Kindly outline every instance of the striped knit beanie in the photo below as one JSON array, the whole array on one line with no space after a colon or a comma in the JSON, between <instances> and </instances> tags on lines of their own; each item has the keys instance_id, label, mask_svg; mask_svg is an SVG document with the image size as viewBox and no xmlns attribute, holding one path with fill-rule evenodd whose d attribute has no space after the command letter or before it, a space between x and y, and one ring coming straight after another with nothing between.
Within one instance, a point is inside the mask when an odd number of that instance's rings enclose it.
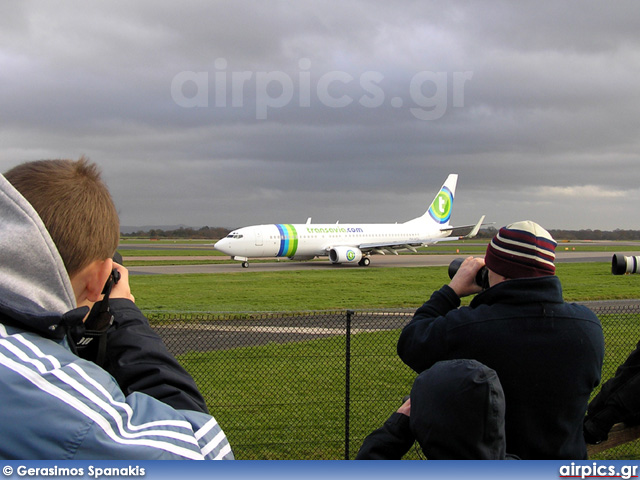
<instances>
[{"instance_id":1,"label":"striped knit beanie","mask_svg":"<svg viewBox=\"0 0 640 480\"><path fill-rule=\"evenodd\" d=\"M498 233L488 245L485 258L485 263L488 268L500 275L511 279L529 277L536 277L555 274L555 250L557 243L544 228L532 221L521 221L501 228Z\"/></svg>"}]
</instances>

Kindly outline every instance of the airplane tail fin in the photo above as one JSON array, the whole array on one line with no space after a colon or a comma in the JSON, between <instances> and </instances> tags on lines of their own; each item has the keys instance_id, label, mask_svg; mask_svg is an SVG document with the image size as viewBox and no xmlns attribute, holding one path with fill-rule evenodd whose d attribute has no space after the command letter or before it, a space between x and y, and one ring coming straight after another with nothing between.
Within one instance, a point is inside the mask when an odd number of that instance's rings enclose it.
<instances>
[{"instance_id":1,"label":"airplane tail fin","mask_svg":"<svg viewBox=\"0 0 640 480\"><path fill-rule=\"evenodd\" d=\"M433 200L426 212L422 216L405 223L424 222L434 224L441 229L446 228L449 224L453 207L453 203L458 176L457 174L450 174Z\"/></svg>"}]
</instances>

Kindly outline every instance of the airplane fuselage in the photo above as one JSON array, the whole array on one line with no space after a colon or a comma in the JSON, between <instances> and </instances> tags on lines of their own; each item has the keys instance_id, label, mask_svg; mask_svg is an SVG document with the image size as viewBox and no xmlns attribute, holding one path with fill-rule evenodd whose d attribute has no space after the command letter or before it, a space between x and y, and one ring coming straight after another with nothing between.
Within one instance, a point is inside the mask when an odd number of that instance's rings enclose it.
<instances>
[{"instance_id":1,"label":"airplane fuselage","mask_svg":"<svg viewBox=\"0 0 640 480\"><path fill-rule=\"evenodd\" d=\"M215 248L224 253L237 257L237 259L257 257L287 257L293 259L309 259L318 256L328 256L335 246L341 249L337 254L342 254L346 262L359 262L362 256L354 249L376 247L391 244L419 244L424 238L443 237L447 234L438 231L429 232L423 225L413 224L272 224L246 227L235 230L228 236L216 243ZM352 249L351 253L346 249Z\"/></svg>"}]
</instances>

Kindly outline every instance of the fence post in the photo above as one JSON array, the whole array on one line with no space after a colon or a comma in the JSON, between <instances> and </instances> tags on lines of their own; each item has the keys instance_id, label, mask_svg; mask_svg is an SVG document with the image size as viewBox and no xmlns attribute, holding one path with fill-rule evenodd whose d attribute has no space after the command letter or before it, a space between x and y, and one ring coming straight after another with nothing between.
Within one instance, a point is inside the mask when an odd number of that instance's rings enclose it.
<instances>
[{"instance_id":1,"label":"fence post","mask_svg":"<svg viewBox=\"0 0 640 480\"><path fill-rule=\"evenodd\" d=\"M345 461L350 459L349 451L350 439L350 371L351 349L351 318L354 312L350 310L347 310L346 315L346 330L345 334L346 338L345 357Z\"/></svg>"}]
</instances>

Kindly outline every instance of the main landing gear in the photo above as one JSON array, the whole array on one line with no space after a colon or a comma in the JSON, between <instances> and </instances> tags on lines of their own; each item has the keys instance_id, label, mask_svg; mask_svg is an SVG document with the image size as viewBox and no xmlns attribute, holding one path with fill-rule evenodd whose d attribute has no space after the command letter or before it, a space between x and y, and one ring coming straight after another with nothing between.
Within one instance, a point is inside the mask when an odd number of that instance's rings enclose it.
<instances>
[{"instance_id":1,"label":"main landing gear","mask_svg":"<svg viewBox=\"0 0 640 480\"><path fill-rule=\"evenodd\" d=\"M359 266L364 266L366 267L370 265L370 258L366 256L362 258L358 263Z\"/></svg>"}]
</instances>

